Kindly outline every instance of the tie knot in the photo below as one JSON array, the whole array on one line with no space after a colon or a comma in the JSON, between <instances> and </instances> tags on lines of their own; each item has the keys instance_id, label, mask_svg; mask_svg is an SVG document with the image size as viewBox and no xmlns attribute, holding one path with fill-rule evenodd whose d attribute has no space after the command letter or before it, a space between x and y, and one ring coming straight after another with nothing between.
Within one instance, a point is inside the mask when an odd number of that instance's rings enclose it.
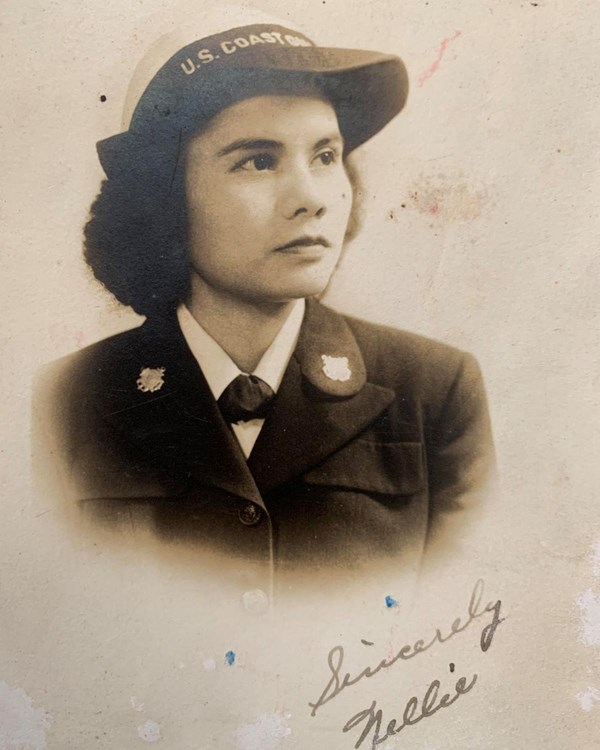
<instances>
[{"instance_id":1,"label":"tie knot","mask_svg":"<svg viewBox=\"0 0 600 750\"><path fill-rule=\"evenodd\" d=\"M240 374L228 385L219 398L217 403L227 423L234 423L256 419L265 419L275 395L273 390L267 383L257 376Z\"/></svg>"}]
</instances>

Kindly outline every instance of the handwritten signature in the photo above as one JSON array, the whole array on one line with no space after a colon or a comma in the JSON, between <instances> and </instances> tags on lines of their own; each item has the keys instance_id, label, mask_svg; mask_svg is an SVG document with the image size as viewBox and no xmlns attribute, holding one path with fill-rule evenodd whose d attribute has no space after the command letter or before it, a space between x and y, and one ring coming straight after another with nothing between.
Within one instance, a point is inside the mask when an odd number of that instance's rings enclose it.
<instances>
[{"instance_id":1,"label":"handwritten signature","mask_svg":"<svg viewBox=\"0 0 600 750\"><path fill-rule=\"evenodd\" d=\"M358 749L372 730L371 747L373 748L382 743L390 737L399 733L403 728L417 724L422 720L433 715L439 710L451 706L460 696L469 692L475 685L478 675L474 674L470 682L464 677L460 677L455 684L455 694L451 697L449 693L445 693L438 701L438 695L441 683L438 679L431 682L422 700L419 714L415 715L419 706L418 698L414 696L409 699L405 706L400 726L397 719L393 719L388 723L384 736L380 735L383 716L381 709L376 710L377 702L374 700L369 708L361 711L347 721L342 730L345 733L359 726L362 722L366 721L364 728L354 747Z\"/></svg>"},{"instance_id":2,"label":"handwritten signature","mask_svg":"<svg viewBox=\"0 0 600 750\"><path fill-rule=\"evenodd\" d=\"M469 601L466 619L456 618L452 623L448 631L444 636L440 628L435 629L434 634L427 643L421 638L413 644L404 645L390 658L384 658L374 666L368 666L356 675L351 675L348 671L343 674L344 648L340 645L334 646L328 653L327 661L331 676L317 700L308 704L311 710L313 718L321 707L335 698L348 688L365 679L373 677L380 671L391 667L400 660L408 660L425 652L437 643L444 643L471 626L474 622L488 613L492 615L491 622L482 629L480 639L481 651L487 651L491 644L497 627L504 620L500 616L501 600L482 606L484 587L484 581L480 579L475 584ZM466 690L459 679L456 690L463 694L473 687L474 680Z\"/></svg>"}]
</instances>

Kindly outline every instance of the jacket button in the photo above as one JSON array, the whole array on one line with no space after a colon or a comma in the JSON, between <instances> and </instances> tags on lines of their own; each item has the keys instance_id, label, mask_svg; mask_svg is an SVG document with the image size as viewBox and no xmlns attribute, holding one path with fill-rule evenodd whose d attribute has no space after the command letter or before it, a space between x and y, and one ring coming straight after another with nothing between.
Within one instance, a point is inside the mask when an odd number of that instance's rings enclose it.
<instances>
[{"instance_id":1,"label":"jacket button","mask_svg":"<svg viewBox=\"0 0 600 750\"><path fill-rule=\"evenodd\" d=\"M244 525L251 526L258 524L262 517L262 511L259 506L253 503L249 503L239 509L239 519Z\"/></svg>"}]
</instances>

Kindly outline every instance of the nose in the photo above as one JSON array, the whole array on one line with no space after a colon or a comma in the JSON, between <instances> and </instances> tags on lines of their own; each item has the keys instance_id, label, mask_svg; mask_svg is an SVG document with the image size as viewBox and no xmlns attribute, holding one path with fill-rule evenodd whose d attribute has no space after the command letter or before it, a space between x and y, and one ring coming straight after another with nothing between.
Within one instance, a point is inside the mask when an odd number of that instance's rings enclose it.
<instances>
[{"instance_id":1,"label":"nose","mask_svg":"<svg viewBox=\"0 0 600 750\"><path fill-rule=\"evenodd\" d=\"M291 219L303 216L307 218L322 217L326 212L326 201L324 200L323 189L319 176L314 174L309 168L297 168L289 177L282 199L282 210L285 217Z\"/></svg>"}]
</instances>

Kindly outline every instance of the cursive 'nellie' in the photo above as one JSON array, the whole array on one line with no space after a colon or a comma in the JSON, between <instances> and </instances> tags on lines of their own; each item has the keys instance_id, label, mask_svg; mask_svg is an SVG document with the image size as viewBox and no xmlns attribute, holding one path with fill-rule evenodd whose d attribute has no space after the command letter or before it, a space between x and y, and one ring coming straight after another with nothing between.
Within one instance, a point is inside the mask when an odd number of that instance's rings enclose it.
<instances>
[{"instance_id":1,"label":"cursive 'nellie'","mask_svg":"<svg viewBox=\"0 0 600 750\"><path fill-rule=\"evenodd\" d=\"M470 692L476 683L478 675L474 674L470 682L464 677L460 677L455 684L455 694L451 697L449 693L445 693L438 701L440 683L437 679L431 682L421 702L420 713L416 713L420 703L416 696L411 697L406 704L402 716L402 723L398 724L398 719L393 719L388 722L385 734L380 736L383 714L381 709L376 709L377 705L375 699L369 708L359 712L346 722L342 731L346 733L366 721L364 728L354 747L358 749L373 729L371 745L373 749L389 738L399 733L403 728L417 724L422 720L435 714L439 709L448 707L458 700L460 696Z\"/></svg>"}]
</instances>

